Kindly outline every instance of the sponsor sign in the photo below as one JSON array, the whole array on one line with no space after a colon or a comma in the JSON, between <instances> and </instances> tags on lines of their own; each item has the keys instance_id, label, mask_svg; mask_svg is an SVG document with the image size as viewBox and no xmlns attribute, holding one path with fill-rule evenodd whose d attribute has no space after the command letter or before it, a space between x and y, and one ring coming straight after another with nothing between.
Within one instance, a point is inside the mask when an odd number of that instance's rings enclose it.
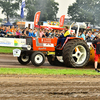
<instances>
[{"instance_id":1,"label":"sponsor sign","mask_svg":"<svg viewBox=\"0 0 100 100\"><path fill-rule=\"evenodd\" d=\"M63 27L65 16L66 15L62 15L60 19L60 27Z\"/></svg>"},{"instance_id":2,"label":"sponsor sign","mask_svg":"<svg viewBox=\"0 0 100 100\"><path fill-rule=\"evenodd\" d=\"M54 44L47 43L43 43L43 46L46 47L54 47Z\"/></svg>"},{"instance_id":3,"label":"sponsor sign","mask_svg":"<svg viewBox=\"0 0 100 100\"><path fill-rule=\"evenodd\" d=\"M14 49L13 52L13 56L16 57L20 57L21 51L20 49Z\"/></svg>"},{"instance_id":4,"label":"sponsor sign","mask_svg":"<svg viewBox=\"0 0 100 100\"><path fill-rule=\"evenodd\" d=\"M15 47L22 47L22 45L26 45L26 39L22 39L18 38L20 39L16 38L2 38L4 37L0 38L0 46Z\"/></svg>"},{"instance_id":5,"label":"sponsor sign","mask_svg":"<svg viewBox=\"0 0 100 100\"><path fill-rule=\"evenodd\" d=\"M34 19L34 26L38 24L41 12L42 11L37 11L39 12L36 12Z\"/></svg>"}]
</instances>

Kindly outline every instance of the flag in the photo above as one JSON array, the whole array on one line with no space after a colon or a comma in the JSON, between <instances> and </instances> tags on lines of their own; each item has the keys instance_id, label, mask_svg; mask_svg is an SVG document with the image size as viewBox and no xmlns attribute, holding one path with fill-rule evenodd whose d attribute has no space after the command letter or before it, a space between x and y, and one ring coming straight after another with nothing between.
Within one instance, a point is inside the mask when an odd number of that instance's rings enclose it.
<instances>
[{"instance_id":1,"label":"flag","mask_svg":"<svg viewBox=\"0 0 100 100\"><path fill-rule=\"evenodd\" d=\"M39 12L36 12L34 19L34 26L38 24L40 17L41 11L37 11Z\"/></svg>"},{"instance_id":2,"label":"flag","mask_svg":"<svg viewBox=\"0 0 100 100\"><path fill-rule=\"evenodd\" d=\"M63 27L65 16L66 15L62 15L60 19L60 27Z\"/></svg>"},{"instance_id":3,"label":"flag","mask_svg":"<svg viewBox=\"0 0 100 100\"><path fill-rule=\"evenodd\" d=\"M25 0L22 0L21 9L21 16L20 14L21 18L24 18L24 12L23 8L25 7Z\"/></svg>"}]
</instances>

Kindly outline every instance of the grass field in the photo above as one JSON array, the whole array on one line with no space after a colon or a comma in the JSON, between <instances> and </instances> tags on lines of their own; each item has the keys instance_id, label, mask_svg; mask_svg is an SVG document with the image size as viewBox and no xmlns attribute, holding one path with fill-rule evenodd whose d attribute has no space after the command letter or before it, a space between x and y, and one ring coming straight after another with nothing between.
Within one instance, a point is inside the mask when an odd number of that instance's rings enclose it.
<instances>
[{"instance_id":1,"label":"grass field","mask_svg":"<svg viewBox=\"0 0 100 100\"><path fill-rule=\"evenodd\" d=\"M0 74L16 74L21 75L26 74L31 75L35 74L50 75L100 75L100 73L95 72L94 70L82 69L55 69L41 68L43 69L38 68L34 69L26 68L0 68Z\"/></svg>"},{"instance_id":2,"label":"grass field","mask_svg":"<svg viewBox=\"0 0 100 100\"><path fill-rule=\"evenodd\" d=\"M80 69L48 69L42 68L44 69L37 68L37 69L23 68L0 68L0 74L31 74L29 75L36 74L51 75L85 75L83 74L88 75L100 75L100 73L98 73L93 70L89 70L85 69L87 70L83 69L84 70ZM9 53L13 53L13 49L15 49L19 47L14 48L16 47L0 47L0 53L6 53L4 54ZM21 49L20 47L19 49Z\"/></svg>"},{"instance_id":3,"label":"grass field","mask_svg":"<svg viewBox=\"0 0 100 100\"><path fill-rule=\"evenodd\" d=\"M0 53L13 53L13 49L19 48L17 47L0 47ZM20 47L19 49L21 49Z\"/></svg>"}]
</instances>

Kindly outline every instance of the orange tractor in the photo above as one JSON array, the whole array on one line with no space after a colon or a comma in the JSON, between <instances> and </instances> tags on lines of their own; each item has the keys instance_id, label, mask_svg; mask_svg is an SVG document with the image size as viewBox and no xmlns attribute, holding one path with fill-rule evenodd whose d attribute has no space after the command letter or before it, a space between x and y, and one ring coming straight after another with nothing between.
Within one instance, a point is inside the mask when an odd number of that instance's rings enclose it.
<instances>
[{"instance_id":1,"label":"orange tractor","mask_svg":"<svg viewBox=\"0 0 100 100\"><path fill-rule=\"evenodd\" d=\"M41 66L45 61L46 57L47 57L48 61L51 65L60 66L58 65L62 66L64 65L67 66L78 67L82 67L86 65L88 63L90 55L90 51L88 46L86 42L82 39L84 38L71 37L67 37L61 49L59 49L59 45L55 50L55 46L57 45L57 39L56 37L52 38L37 38L29 37L27 38L26 39L26 45L22 47L22 50L17 49L13 50L13 55L17 57L19 62L23 65L25 65L29 63L31 61L33 65L37 66Z\"/></svg>"}]
</instances>

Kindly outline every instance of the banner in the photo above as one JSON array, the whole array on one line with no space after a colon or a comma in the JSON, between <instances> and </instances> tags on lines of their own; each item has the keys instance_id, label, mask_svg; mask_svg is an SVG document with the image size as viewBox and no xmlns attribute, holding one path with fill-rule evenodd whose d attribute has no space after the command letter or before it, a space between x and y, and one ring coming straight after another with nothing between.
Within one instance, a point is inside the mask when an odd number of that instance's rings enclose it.
<instances>
[{"instance_id":1,"label":"banner","mask_svg":"<svg viewBox=\"0 0 100 100\"><path fill-rule=\"evenodd\" d=\"M24 12L23 8L25 7L25 0L22 0L21 9L21 16L20 14L21 18L24 18Z\"/></svg>"},{"instance_id":2,"label":"banner","mask_svg":"<svg viewBox=\"0 0 100 100\"><path fill-rule=\"evenodd\" d=\"M36 24L37 26L40 18L41 11L37 11L39 12L36 12L34 19L34 27Z\"/></svg>"},{"instance_id":3,"label":"banner","mask_svg":"<svg viewBox=\"0 0 100 100\"><path fill-rule=\"evenodd\" d=\"M0 38L0 46L15 47L22 47L22 45L26 45L26 39L22 39L18 38L20 39L16 38L2 38L4 37Z\"/></svg>"},{"instance_id":4,"label":"banner","mask_svg":"<svg viewBox=\"0 0 100 100\"><path fill-rule=\"evenodd\" d=\"M47 23L48 25L59 26L59 22L55 21L47 21Z\"/></svg>"},{"instance_id":5,"label":"banner","mask_svg":"<svg viewBox=\"0 0 100 100\"><path fill-rule=\"evenodd\" d=\"M60 24L60 27L63 27L65 16L66 15L62 15L60 18L60 22L59 20Z\"/></svg>"}]
</instances>

